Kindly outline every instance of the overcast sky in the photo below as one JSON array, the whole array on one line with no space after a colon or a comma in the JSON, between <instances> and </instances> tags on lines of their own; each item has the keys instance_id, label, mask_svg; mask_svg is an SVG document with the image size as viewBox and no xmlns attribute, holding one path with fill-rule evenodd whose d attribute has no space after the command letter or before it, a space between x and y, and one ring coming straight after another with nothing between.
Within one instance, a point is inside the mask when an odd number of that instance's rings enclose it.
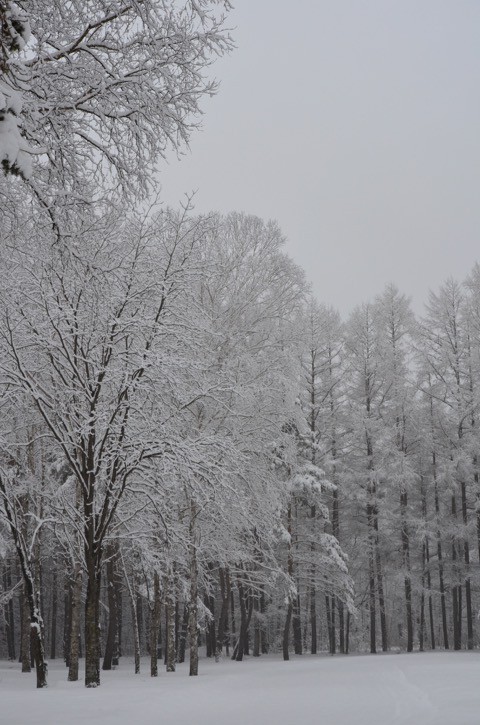
<instances>
[{"instance_id":1,"label":"overcast sky","mask_svg":"<svg viewBox=\"0 0 480 725\"><path fill-rule=\"evenodd\" d=\"M449 274L462 279L480 256L480 0L236 0L231 19L237 50L213 67L221 85L218 95L204 104L203 131L193 134L189 154L162 167L163 199L176 204L184 192L197 189L196 210L242 211L277 220L288 239L287 251L305 269L318 299L347 314L355 305L378 294L389 281L413 297L415 308L420 310L429 288L436 288Z\"/></svg>"}]
</instances>

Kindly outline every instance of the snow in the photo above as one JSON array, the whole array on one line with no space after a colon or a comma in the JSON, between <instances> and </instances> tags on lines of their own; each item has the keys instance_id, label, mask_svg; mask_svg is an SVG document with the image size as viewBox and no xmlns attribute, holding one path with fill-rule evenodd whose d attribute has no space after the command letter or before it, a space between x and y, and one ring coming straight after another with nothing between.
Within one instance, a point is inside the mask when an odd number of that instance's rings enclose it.
<instances>
[{"instance_id":1,"label":"snow","mask_svg":"<svg viewBox=\"0 0 480 725\"><path fill-rule=\"evenodd\" d=\"M180 665L175 674L162 672L156 680L148 677L148 660L142 660L143 674L134 676L132 662L126 657L116 671L102 673L102 686L95 690L85 690L83 682L67 683L64 664L55 660L49 667L49 689L35 690L35 674L21 674L17 663L0 663L1 722L10 725L23 725L34 717L36 725L151 725L174 725L225 723L232 725L375 725L476 725L480 722L480 655L476 653L439 653L318 657L297 657L288 662L272 657L250 658L239 664L225 658L220 664L202 659L198 678L188 678L188 665Z\"/></svg>"}]
</instances>

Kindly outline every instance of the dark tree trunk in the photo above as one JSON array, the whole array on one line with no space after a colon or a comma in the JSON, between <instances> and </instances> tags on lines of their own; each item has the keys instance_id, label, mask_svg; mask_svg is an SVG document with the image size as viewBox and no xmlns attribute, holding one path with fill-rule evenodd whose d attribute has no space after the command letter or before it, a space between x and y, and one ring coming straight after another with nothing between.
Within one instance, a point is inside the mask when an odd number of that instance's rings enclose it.
<instances>
[{"instance_id":1,"label":"dark tree trunk","mask_svg":"<svg viewBox=\"0 0 480 725\"><path fill-rule=\"evenodd\" d=\"M444 579L444 573L443 556L440 523L440 509L438 485L436 452L435 447L433 398L430 401L430 420L432 443L432 469L434 488L434 500L436 523L436 533L437 553L439 580L439 584L441 607L443 640L445 650L449 650L449 643L446 604L446 597Z\"/></svg>"},{"instance_id":2,"label":"dark tree trunk","mask_svg":"<svg viewBox=\"0 0 480 725\"><path fill-rule=\"evenodd\" d=\"M283 634L283 657L284 661L289 661L289 646L290 628L292 616L293 608L291 601L289 601L286 616Z\"/></svg>"},{"instance_id":3,"label":"dark tree trunk","mask_svg":"<svg viewBox=\"0 0 480 725\"><path fill-rule=\"evenodd\" d=\"M407 524L407 493L404 489L401 494L400 499L401 521L401 538L402 544L403 564L405 572L404 581L405 602L406 612L407 634L407 652L413 652L413 622L412 599L411 573L410 558L410 542Z\"/></svg>"},{"instance_id":4,"label":"dark tree trunk","mask_svg":"<svg viewBox=\"0 0 480 725\"><path fill-rule=\"evenodd\" d=\"M166 672L175 672L175 656L176 650L175 645L176 631L175 580L173 574L170 573L167 580L167 586L165 606L166 612Z\"/></svg>"},{"instance_id":5,"label":"dark tree trunk","mask_svg":"<svg viewBox=\"0 0 480 725\"><path fill-rule=\"evenodd\" d=\"M296 655L302 655L303 651L302 644L301 617L300 616L301 613L300 608L300 597L298 592L293 602L292 621L293 637L294 647L294 651Z\"/></svg>"},{"instance_id":6,"label":"dark tree trunk","mask_svg":"<svg viewBox=\"0 0 480 725\"><path fill-rule=\"evenodd\" d=\"M311 654L317 654L317 623L316 600L316 589L313 581L310 590L310 618L311 640Z\"/></svg>"},{"instance_id":7,"label":"dark tree trunk","mask_svg":"<svg viewBox=\"0 0 480 725\"><path fill-rule=\"evenodd\" d=\"M177 660L178 663L183 663L185 660L185 654L188 629L189 616L188 611L188 606L184 604L182 624L179 638Z\"/></svg>"},{"instance_id":8,"label":"dark tree trunk","mask_svg":"<svg viewBox=\"0 0 480 725\"><path fill-rule=\"evenodd\" d=\"M419 651L422 652L424 651L425 628L425 567L426 563L425 546L425 541L422 547L422 565L421 588L420 606L419 629Z\"/></svg>"},{"instance_id":9,"label":"dark tree trunk","mask_svg":"<svg viewBox=\"0 0 480 725\"><path fill-rule=\"evenodd\" d=\"M198 591L197 576L198 578L196 554L193 550L190 566L190 591L189 614L189 642L190 648L189 671L190 676L198 676L198 612Z\"/></svg>"},{"instance_id":10,"label":"dark tree trunk","mask_svg":"<svg viewBox=\"0 0 480 725\"><path fill-rule=\"evenodd\" d=\"M336 599L339 617L339 649L340 653L345 654L345 632L344 609L344 605L342 601L338 598Z\"/></svg>"},{"instance_id":11,"label":"dark tree trunk","mask_svg":"<svg viewBox=\"0 0 480 725\"><path fill-rule=\"evenodd\" d=\"M327 627L329 646L329 652L332 656L336 653L336 636L334 618L334 598L327 595L325 597L325 604L327 623Z\"/></svg>"},{"instance_id":12,"label":"dark tree trunk","mask_svg":"<svg viewBox=\"0 0 480 725\"><path fill-rule=\"evenodd\" d=\"M196 523L196 517L197 513L194 501L192 499L190 506L189 540L190 552L189 551L190 584L189 619L189 639L190 651L189 676L198 676L198 573L197 550Z\"/></svg>"},{"instance_id":13,"label":"dark tree trunk","mask_svg":"<svg viewBox=\"0 0 480 725\"><path fill-rule=\"evenodd\" d=\"M154 578L153 601L150 606L150 673L151 677L158 677L158 639L161 613L160 596L160 589L159 576L157 572L154 572Z\"/></svg>"},{"instance_id":14,"label":"dark tree trunk","mask_svg":"<svg viewBox=\"0 0 480 725\"><path fill-rule=\"evenodd\" d=\"M350 625L350 611L347 611L346 623L345 638L345 654L349 654L349 647Z\"/></svg>"},{"instance_id":15,"label":"dark tree trunk","mask_svg":"<svg viewBox=\"0 0 480 725\"><path fill-rule=\"evenodd\" d=\"M254 624L254 632L253 657L259 657L261 653L261 635L260 631L259 610L259 598L258 593L253 594Z\"/></svg>"},{"instance_id":16,"label":"dark tree trunk","mask_svg":"<svg viewBox=\"0 0 480 725\"><path fill-rule=\"evenodd\" d=\"M106 576L107 580L108 620L107 637L104 656L102 667L103 670L111 670L113 665L118 663L119 629L119 603L117 600L117 593L118 587L117 583L116 560L116 547L113 545L109 545L107 552Z\"/></svg>"},{"instance_id":17,"label":"dark tree trunk","mask_svg":"<svg viewBox=\"0 0 480 725\"><path fill-rule=\"evenodd\" d=\"M70 603L69 618L70 629L68 637L69 647L69 653L68 657L69 665L68 681L77 681L79 672L80 640L80 615L83 573L80 562L76 562L74 566L74 574L73 585L70 589L70 595L69 599Z\"/></svg>"},{"instance_id":18,"label":"dark tree trunk","mask_svg":"<svg viewBox=\"0 0 480 725\"><path fill-rule=\"evenodd\" d=\"M79 509L83 499L84 538L84 552L87 580L85 606L85 687L90 688L95 688L100 685L100 603L102 556L102 546L98 539L97 527L98 523L94 508L95 487L94 460L94 451L95 440L94 436L90 430L89 435L85 477L81 484L77 488L77 505Z\"/></svg>"},{"instance_id":19,"label":"dark tree trunk","mask_svg":"<svg viewBox=\"0 0 480 725\"><path fill-rule=\"evenodd\" d=\"M453 636L454 650L461 650L461 619L462 615L461 596L461 586L455 584L452 588L452 606L453 628ZM455 532L452 536L452 565L453 575L457 581L459 576L457 562L458 558L457 551L457 542ZM451 502L451 511L453 519L455 520L457 512L456 505L456 499L455 495L452 495Z\"/></svg>"},{"instance_id":20,"label":"dark tree trunk","mask_svg":"<svg viewBox=\"0 0 480 725\"><path fill-rule=\"evenodd\" d=\"M247 640L247 633L248 627L247 620L248 618L247 613L246 596L247 598L246 589L242 581L238 578L237 583L239 600L240 616L240 629L239 634L232 658L238 661L242 661L245 653L245 647Z\"/></svg>"},{"instance_id":21,"label":"dark tree trunk","mask_svg":"<svg viewBox=\"0 0 480 725\"><path fill-rule=\"evenodd\" d=\"M375 558L377 577L378 599L379 603L380 623L381 631L382 649L383 653L388 651L388 640L387 633L386 612L384 591L383 582L383 571L381 561L380 549L378 539L378 520L377 515L375 515L376 529L377 536L376 541L376 551Z\"/></svg>"},{"instance_id":22,"label":"dark tree trunk","mask_svg":"<svg viewBox=\"0 0 480 725\"><path fill-rule=\"evenodd\" d=\"M426 536L424 542L422 550L422 560L423 564L422 581L422 593L424 590L424 584L426 579L427 590L428 594L428 605L430 632L430 645L432 650L435 650L435 633L433 609L432 587L430 565L430 552L428 535ZM421 482L422 514L425 527L427 526L427 498L423 476Z\"/></svg>"},{"instance_id":23,"label":"dark tree trunk","mask_svg":"<svg viewBox=\"0 0 480 725\"><path fill-rule=\"evenodd\" d=\"M367 520L369 528L368 555L369 587L369 622L370 644L370 653L376 653L376 598L375 575L374 552L374 534L372 507L371 504L367 504Z\"/></svg>"},{"instance_id":24,"label":"dark tree trunk","mask_svg":"<svg viewBox=\"0 0 480 725\"><path fill-rule=\"evenodd\" d=\"M219 578L222 603L218 625L216 644L216 657L218 658L222 652L225 641L226 631L228 624L229 603L231 596L231 591L230 578L228 570L221 568L219 570Z\"/></svg>"},{"instance_id":25,"label":"dark tree trunk","mask_svg":"<svg viewBox=\"0 0 480 725\"><path fill-rule=\"evenodd\" d=\"M262 620L261 633L261 650L262 654L268 654L268 641L266 628L264 623ZM266 609L265 595L263 591L260 596L260 613L264 616Z\"/></svg>"},{"instance_id":26,"label":"dark tree trunk","mask_svg":"<svg viewBox=\"0 0 480 725\"><path fill-rule=\"evenodd\" d=\"M22 666L22 673L31 673L30 634L30 622L29 609L24 587L21 599L21 650L20 654Z\"/></svg>"},{"instance_id":27,"label":"dark tree trunk","mask_svg":"<svg viewBox=\"0 0 480 725\"><path fill-rule=\"evenodd\" d=\"M11 594L9 600L4 606L5 637L7 645L8 659L14 661L16 657L15 652L15 632L14 621L13 598L13 594ZM5 592L9 592L12 588L11 571L8 562L6 562L3 571L3 583Z\"/></svg>"},{"instance_id":28,"label":"dark tree trunk","mask_svg":"<svg viewBox=\"0 0 480 725\"><path fill-rule=\"evenodd\" d=\"M85 606L85 686L88 688L94 688L100 685L100 652L99 629L99 608L101 577L101 571L98 565L96 556L92 555L87 558L87 584Z\"/></svg>"},{"instance_id":29,"label":"dark tree trunk","mask_svg":"<svg viewBox=\"0 0 480 725\"><path fill-rule=\"evenodd\" d=\"M57 580L57 570L55 565L54 567L52 578L52 588L51 611L51 626L50 649L50 659L56 659L56 644L57 622L58 594L57 589L58 585Z\"/></svg>"},{"instance_id":30,"label":"dark tree trunk","mask_svg":"<svg viewBox=\"0 0 480 725\"><path fill-rule=\"evenodd\" d=\"M124 577L126 583L130 601L134 643L134 674L140 674L141 651L140 644L140 630L139 621L141 621L141 616L138 611L139 599L141 607L141 598L136 590L135 577L131 576L133 581L130 581L122 556L121 556Z\"/></svg>"},{"instance_id":31,"label":"dark tree trunk","mask_svg":"<svg viewBox=\"0 0 480 725\"><path fill-rule=\"evenodd\" d=\"M216 650L215 613L215 598L210 594L205 594L204 601L205 606L211 614L206 626L206 656L209 658L215 656Z\"/></svg>"},{"instance_id":32,"label":"dark tree trunk","mask_svg":"<svg viewBox=\"0 0 480 725\"><path fill-rule=\"evenodd\" d=\"M64 618L63 641L63 656L66 667L70 667L70 657L71 645L70 641L71 631L71 625L72 585L70 577L67 574L64 581Z\"/></svg>"}]
</instances>

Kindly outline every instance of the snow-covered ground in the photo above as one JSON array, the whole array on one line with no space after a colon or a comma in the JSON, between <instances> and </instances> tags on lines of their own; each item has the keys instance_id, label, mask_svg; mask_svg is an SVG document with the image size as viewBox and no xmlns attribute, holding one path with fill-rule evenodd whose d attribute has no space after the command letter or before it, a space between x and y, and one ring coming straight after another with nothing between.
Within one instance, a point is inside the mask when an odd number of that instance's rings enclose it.
<instances>
[{"instance_id":1,"label":"snow-covered ground","mask_svg":"<svg viewBox=\"0 0 480 725\"><path fill-rule=\"evenodd\" d=\"M410 655L391 655L334 657L297 657L286 663L276 658L248 659L241 664L225 660L219 664L201 659L199 678L188 678L186 665L181 665L176 673L161 673L157 680L148 677L148 661L142 661L144 674L133 676L130 660L124 659L116 671L102 673L102 686L96 690L86 690L81 683L67 683L65 669L57 662L50 664L48 690L36 690L34 675L21 674L16 664L0 662L0 724L5 725L25 725L28 721L40 725L223 725L368 725L480 725L480 653L418 653Z\"/></svg>"}]
</instances>

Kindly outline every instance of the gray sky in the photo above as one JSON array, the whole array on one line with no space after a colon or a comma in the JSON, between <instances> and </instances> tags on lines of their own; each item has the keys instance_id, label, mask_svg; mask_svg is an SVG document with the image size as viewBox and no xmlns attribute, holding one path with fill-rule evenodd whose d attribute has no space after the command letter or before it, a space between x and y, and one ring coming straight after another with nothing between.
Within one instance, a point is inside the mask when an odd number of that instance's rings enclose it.
<instances>
[{"instance_id":1,"label":"gray sky","mask_svg":"<svg viewBox=\"0 0 480 725\"><path fill-rule=\"evenodd\" d=\"M480 256L480 1L474 0L237 0L231 19L237 50L213 66L221 85L218 95L204 104L203 131L193 134L189 154L162 167L163 199L175 204L186 191L197 189L196 210L242 211L277 220L288 238L287 251L305 269L318 299L348 313L355 305L377 294L389 281L414 298L415 309L420 309L430 287L434 289L450 274L462 280Z\"/></svg>"}]
</instances>

